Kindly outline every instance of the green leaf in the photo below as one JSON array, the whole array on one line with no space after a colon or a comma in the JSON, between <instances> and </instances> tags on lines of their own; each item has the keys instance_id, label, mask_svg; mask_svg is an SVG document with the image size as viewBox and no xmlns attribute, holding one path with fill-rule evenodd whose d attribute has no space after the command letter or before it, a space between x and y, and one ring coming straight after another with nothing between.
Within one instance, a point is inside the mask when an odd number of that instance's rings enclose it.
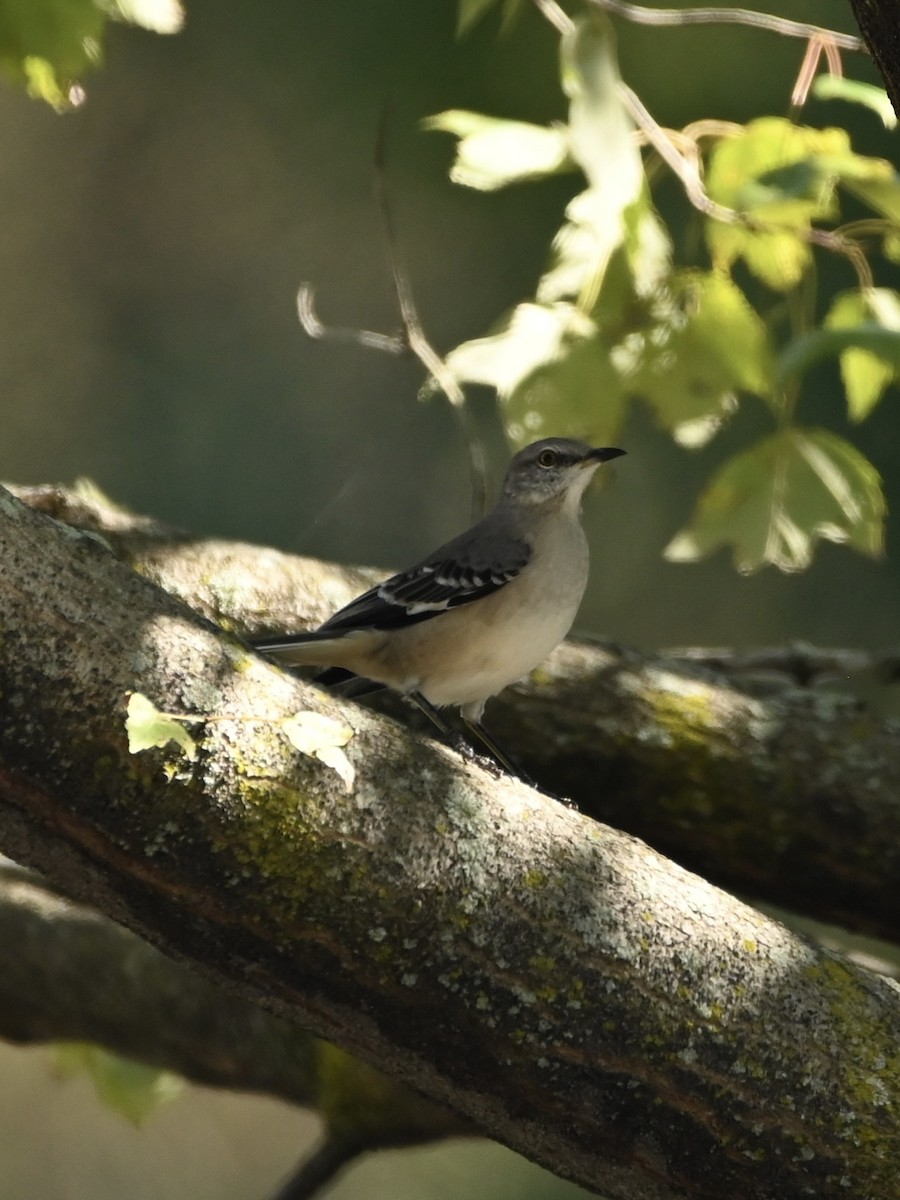
<instances>
[{"instance_id":1,"label":"green leaf","mask_svg":"<svg viewBox=\"0 0 900 1200\"><path fill-rule=\"evenodd\" d=\"M882 553L885 506L879 476L869 461L847 442L826 430L789 428L773 435L724 463L702 495L690 523L671 542L664 553L671 561L696 561L724 545L732 545L736 565L741 572L751 572L768 563L787 571L802 570L810 564L817 538L846 544L873 557Z\"/></svg>"},{"instance_id":2,"label":"green leaf","mask_svg":"<svg viewBox=\"0 0 900 1200\"><path fill-rule=\"evenodd\" d=\"M136 1125L140 1125L157 1109L175 1099L183 1089L183 1080L173 1073L126 1059L97 1046L83 1043L63 1043L58 1046L56 1056L57 1070L65 1077L85 1072L91 1078L99 1099L109 1108Z\"/></svg>"},{"instance_id":3,"label":"green leaf","mask_svg":"<svg viewBox=\"0 0 900 1200\"><path fill-rule=\"evenodd\" d=\"M803 373L823 358L841 355L850 350L858 349L867 351L893 367L895 371L900 370L900 333L872 320L847 328L820 328L793 340L786 346L779 358L777 369L777 379L781 384L794 375Z\"/></svg>"},{"instance_id":4,"label":"green leaf","mask_svg":"<svg viewBox=\"0 0 900 1200\"><path fill-rule=\"evenodd\" d=\"M872 321L896 335L897 344L891 357L885 358L871 350L851 346L840 353L841 375L847 395L850 419L858 422L865 419L881 398L887 386L897 378L898 363L900 359L900 295L889 289L867 289L844 292L836 298L825 320L825 329L852 330L870 326Z\"/></svg>"},{"instance_id":5,"label":"green leaf","mask_svg":"<svg viewBox=\"0 0 900 1200\"><path fill-rule=\"evenodd\" d=\"M101 61L101 48L104 31L109 17L122 19L159 32L176 32L183 22L183 11L178 0L39 0L3 0L0 28L0 69L8 77L25 86L31 96L44 100L60 111L75 106L84 98L78 82Z\"/></svg>"},{"instance_id":6,"label":"green leaf","mask_svg":"<svg viewBox=\"0 0 900 1200\"><path fill-rule=\"evenodd\" d=\"M460 381L492 386L497 391L509 440L516 445L523 445L543 435L566 433L609 440L620 427L624 414L624 398L621 383L595 323L570 303L543 304L521 304L498 332L460 345L447 356L446 364Z\"/></svg>"},{"instance_id":7,"label":"green leaf","mask_svg":"<svg viewBox=\"0 0 900 1200\"><path fill-rule=\"evenodd\" d=\"M671 278L664 298L659 299L657 324L633 345L637 367L627 382L629 391L643 396L653 407L661 424L683 445L695 447L706 443L736 406L738 390L769 397L772 388L773 358L766 325L729 277L717 272L683 271Z\"/></svg>"},{"instance_id":8,"label":"green leaf","mask_svg":"<svg viewBox=\"0 0 900 1200\"><path fill-rule=\"evenodd\" d=\"M129 742L129 752L133 754L153 747L162 748L172 741L179 745L187 758L194 762L197 755L197 746L178 719L159 711L147 697L140 693L131 693L127 707L126 730Z\"/></svg>"},{"instance_id":9,"label":"green leaf","mask_svg":"<svg viewBox=\"0 0 900 1200\"><path fill-rule=\"evenodd\" d=\"M888 130L897 127L897 117L887 93L884 89L873 85L829 74L821 74L813 82L812 95L821 100L837 99L861 105L875 112Z\"/></svg>"},{"instance_id":10,"label":"green leaf","mask_svg":"<svg viewBox=\"0 0 900 1200\"><path fill-rule=\"evenodd\" d=\"M881 162L853 155L847 133L839 129L820 130L797 126L783 118L762 118L749 123L739 134L719 140L711 153L707 179L708 194L715 202L748 216L756 225L752 226L709 219L705 224L708 245L715 265L726 270L742 257L751 271L776 291L795 287L811 262L811 251L806 238L814 220L833 219L836 215L835 185L845 174L867 176L876 169L868 164Z\"/></svg>"},{"instance_id":11,"label":"green leaf","mask_svg":"<svg viewBox=\"0 0 900 1200\"><path fill-rule=\"evenodd\" d=\"M347 790L351 790L355 777L355 769L342 749L355 734L349 725L313 711L299 711L291 716L280 720L279 724L295 749L308 756L318 759L337 772L343 781Z\"/></svg>"},{"instance_id":12,"label":"green leaf","mask_svg":"<svg viewBox=\"0 0 900 1200\"><path fill-rule=\"evenodd\" d=\"M565 338L558 356L529 375L501 404L505 430L512 445L519 449L536 439L570 433L594 444L608 444L614 441L623 424L626 410L626 398L620 377L611 362L608 349L597 336Z\"/></svg>"},{"instance_id":13,"label":"green leaf","mask_svg":"<svg viewBox=\"0 0 900 1200\"><path fill-rule=\"evenodd\" d=\"M422 125L424 129L450 132L460 139L450 175L452 182L484 191L495 190L515 182L547 176L571 168L565 130L490 117L464 110L449 110L423 120Z\"/></svg>"}]
</instances>

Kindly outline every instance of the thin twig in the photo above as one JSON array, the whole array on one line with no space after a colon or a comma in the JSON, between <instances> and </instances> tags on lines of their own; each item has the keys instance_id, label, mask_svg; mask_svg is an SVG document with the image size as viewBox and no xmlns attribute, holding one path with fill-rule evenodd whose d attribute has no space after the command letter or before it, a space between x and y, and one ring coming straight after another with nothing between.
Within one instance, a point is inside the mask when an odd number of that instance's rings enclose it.
<instances>
[{"instance_id":1,"label":"thin twig","mask_svg":"<svg viewBox=\"0 0 900 1200\"><path fill-rule=\"evenodd\" d=\"M297 295L297 311L301 326L310 338L314 339L353 343L364 347L395 355L406 354L410 350L405 337L392 336L366 330L326 325L321 322L314 309L314 289L311 283L305 282L300 285Z\"/></svg>"},{"instance_id":2,"label":"thin twig","mask_svg":"<svg viewBox=\"0 0 900 1200\"><path fill-rule=\"evenodd\" d=\"M561 34L565 34L572 29L574 23L555 0L535 0L536 6L541 13Z\"/></svg>"},{"instance_id":3,"label":"thin twig","mask_svg":"<svg viewBox=\"0 0 900 1200\"><path fill-rule=\"evenodd\" d=\"M778 230L778 226L718 203L707 194L703 186L697 158L689 158L679 151L671 135L651 115L635 92L624 83L619 82L619 92L629 112L644 136L681 182L690 203L705 215L728 224L741 224L750 229L762 232ZM872 287L872 274L865 256L857 243L840 233L810 227L806 229L790 227L796 235L812 244L847 258L855 270L861 288Z\"/></svg>"},{"instance_id":4,"label":"thin twig","mask_svg":"<svg viewBox=\"0 0 900 1200\"><path fill-rule=\"evenodd\" d=\"M868 54L865 42L859 37L818 26L748 9L711 7L676 9L650 8L631 3L626 0L589 0L597 7L639 24L658 26L683 26L703 24L739 24L786 36L808 39L816 38L824 42L829 42L841 49Z\"/></svg>"},{"instance_id":5,"label":"thin twig","mask_svg":"<svg viewBox=\"0 0 900 1200\"><path fill-rule=\"evenodd\" d=\"M469 458L473 514L476 518L485 514L487 501L487 466L484 451L474 426L464 393L454 375L426 338L413 298L407 273L401 261L392 205L387 184L387 129L389 112L385 107L376 144L375 167L376 197L381 214L388 259L407 344L445 395L456 418L467 448Z\"/></svg>"}]
</instances>

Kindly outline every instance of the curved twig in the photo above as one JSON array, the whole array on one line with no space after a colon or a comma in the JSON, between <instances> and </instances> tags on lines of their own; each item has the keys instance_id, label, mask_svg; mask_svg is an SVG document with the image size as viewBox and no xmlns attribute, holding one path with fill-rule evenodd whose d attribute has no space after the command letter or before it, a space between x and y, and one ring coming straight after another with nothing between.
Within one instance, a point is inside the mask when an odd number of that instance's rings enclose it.
<instances>
[{"instance_id":1,"label":"curved twig","mask_svg":"<svg viewBox=\"0 0 900 1200\"><path fill-rule=\"evenodd\" d=\"M867 46L861 37L753 10L738 8L704 7L680 9L649 8L622 0L589 0L593 5L637 24L674 27L707 24L738 24L785 36L826 41L841 49L868 54Z\"/></svg>"}]
</instances>

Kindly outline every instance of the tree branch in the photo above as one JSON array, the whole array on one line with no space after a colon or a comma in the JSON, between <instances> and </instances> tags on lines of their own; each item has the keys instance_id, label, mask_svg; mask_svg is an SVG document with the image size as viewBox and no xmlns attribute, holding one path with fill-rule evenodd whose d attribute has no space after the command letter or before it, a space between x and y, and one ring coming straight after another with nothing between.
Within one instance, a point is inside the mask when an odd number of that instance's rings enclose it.
<instances>
[{"instance_id":1,"label":"tree branch","mask_svg":"<svg viewBox=\"0 0 900 1200\"><path fill-rule=\"evenodd\" d=\"M356 1137L358 1148L416 1143L431 1138L471 1132L454 1117L359 1063L339 1067L339 1051L288 1022L224 989L172 959L91 908L75 904L28 870L10 864L0 867L0 1038L23 1044L69 1040L93 1042L126 1057L172 1071L200 1084L271 1095L318 1111L329 1125L378 1093L382 1103L366 1115L364 1134Z\"/></svg>"},{"instance_id":2,"label":"tree branch","mask_svg":"<svg viewBox=\"0 0 900 1200\"><path fill-rule=\"evenodd\" d=\"M895 112L900 116L900 4L895 0L851 0L851 6L864 39L881 74Z\"/></svg>"},{"instance_id":3,"label":"tree branch","mask_svg":"<svg viewBox=\"0 0 900 1200\"><path fill-rule=\"evenodd\" d=\"M498 781L377 715L330 699L262 661L95 544L0 494L0 831L7 851L185 961L421 1091L527 1156L614 1199L740 1196L750 1200L894 1198L900 1165L900 998L895 987L808 943L634 841L507 779ZM167 709L213 713L194 764L166 750L129 755L123 729L124 696L138 689ZM302 709L340 716L355 732L346 750L358 772L352 795L331 768L294 750L271 721Z\"/></svg>"},{"instance_id":4,"label":"tree branch","mask_svg":"<svg viewBox=\"0 0 900 1200\"><path fill-rule=\"evenodd\" d=\"M754 656L705 651L652 656L608 644L570 644L560 649L538 673L492 702L491 723L534 778L572 799L583 811L639 836L719 884L851 929L899 941L900 813L895 780L900 776L900 743L890 695L896 660L871 660L859 652L819 651L800 646ZM102 534L124 561L222 626L236 630L297 629L316 624L381 576L379 572L339 567L243 544L193 539L118 509L93 492L36 487L18 491L33 506L60 520ZM414 722L401 703L388 701L383 707Z\"/></svg>"}]
</instances>

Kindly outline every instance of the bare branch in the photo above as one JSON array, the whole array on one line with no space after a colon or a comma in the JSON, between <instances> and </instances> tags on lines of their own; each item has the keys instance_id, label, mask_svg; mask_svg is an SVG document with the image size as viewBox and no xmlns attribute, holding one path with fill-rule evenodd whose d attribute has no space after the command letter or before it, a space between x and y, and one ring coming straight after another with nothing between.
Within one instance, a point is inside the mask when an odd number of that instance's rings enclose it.
<instances>
[{"instance_id":1,"label":"bare branch","mask_svg":"<svg viewBox=\"0 0 900 1200\"><path fill-rule=\"evenodd\" d=\"M376 193L382 221L392 278L408 345L448 400L457 422L466 447L469 461L473 516L477 519L483 515L487 506L487 465L485 455L460 384L427 339L415 305L408 274L401 262L399 245L387 180L387 151L388 109L384 110L378 137L375 164Z\"/></svg>"},{"instance_id":2,"label":"bare branch","mask_svg":"<svg viewBox=\"0 0 900 1200\"><path fill-rule=\"evenodd\" d=\"M705 7L677 9L651 8L631 3L626 0L589 0L593 5L637 24L676 27L704 24L738 24L785 36L807 39L817 39L845 50L866 53L867 49L864 41L859 37L812 24L796 21L770 14L741 8Z\"/></svg>"},{"instance_id":3,"label":"bare branch","mask_svg":"<svg viewBox=\"0 0 900 1200\"><path fill-rule=\"evenodd\" d=\"M394 355L401 355L409 352L409 346L405 339L371 331L323 324L316 313L314 306L314 289L311 283L305 282L298 288L297 299L297 313L302 327L308 336L316 340L324 340L356 344L368 349L372 349Z\"/></svg>"}]
</instances>

